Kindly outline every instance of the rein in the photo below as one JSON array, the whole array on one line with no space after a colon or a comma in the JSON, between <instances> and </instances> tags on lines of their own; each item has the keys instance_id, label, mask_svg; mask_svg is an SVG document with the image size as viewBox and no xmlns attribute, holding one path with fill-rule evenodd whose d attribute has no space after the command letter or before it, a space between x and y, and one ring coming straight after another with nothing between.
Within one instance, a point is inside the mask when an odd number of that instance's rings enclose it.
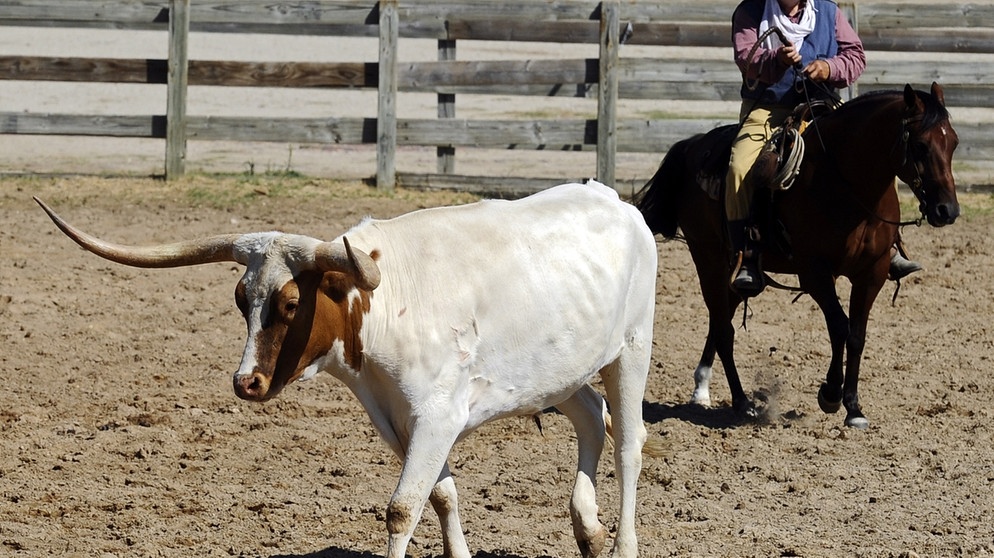
<instances>
[{"instance_id":1,"label":"rein","mask_svg":"<svg viewBox=\"0 0 994 558\"><path fill-rule=\"evenodd\" d=\"M779 145L781 150L778 154L779 168L772 181L781 190L787 190L793 183L794 179L799 172L804 152L804 141L800 133L803 116L797 119L796 126L784 125L774 132L766 147ZM842 98L825 84L805 79L802 64L799 62L794 65L795 90L804 95L804 103L809 113L813 113L816 104L829 105L833 110L842 104ZM748 55L748 59L751 63L759 46L774 32L783 45L792 44L779 27L772 26L758 36ZM825 98L824 100L813 99L808 89L809 82L818 88ZM745 87L753 92L759 85L759 78L750 83L748 79L744 80ZM817 125L817 118L810 120L824 151L824 143ZM783 148L789 142L792 147L786 158ZM759 103L760 97L757 97L750 111ZM745 115L739 123L740 128L744 123Z\"/></svg>"},{"instance_id":2,"label":"rein","mask_svg":"<svg viewBox=\"0 0 994 558\"><path fill-rule=\"evenodd\" d=\"M767 37L775 33L782 44L792 44L780 28L772 25L771 27L761 34L760 34L750 50L747 58L751 63L759 47ZM810 96L807 90L807 83L804 79L802 62L794 65L796 81L795 87L798 92L803 92L807 101L811 102ZM823 83L816 82L808 80L819 88L821 92L834 101L836 105L841 104L841 99L837 93ZM746 88L751 91L755 91L759 85L759 78L751 82L747 78L745 81Z\"/></svg>"},{"instance_id":3,"label":"rein","mask_svg":"<svg viewBox=\"0 0 994 558\"><path fill-rule=\"evenodd\" d=\"M750 50L747 58L751 64L756 52L765 39L769 37L771 34L776 33L781 42L785 45L790 43L790 42L782 31L777 26L772 26L760 35ZM760 81L758 78L751 83L745 78L745 85L748 90L755 91L759 85ZM794 67L799 70L801 69L800 62Z\"/></svg>"},{"instance_id":4,"label":"rein","mask_svg":"<svg viewBox=\"0 0 994 558\"><path fill-rule=\"evenodd\" d=\"M922 121L920 116L915 118L903 118L901 121L901 127L898 142L904 144L901 167L905 167L910 159L915 175L914 179L908 183L909 187L912 191L920 203L924 203L923 197L924 193L922 171L923 166L916 161L911 152L911 147L909 142L910 136L910 132L908 129L908 124L915 121ZM897 144L895 144L895 149L897 148Z\"/></svg>"},{"instance_id":5,"label":"rein","mask_svg":"<svg viewBox=\"0 0 994 558\"><path fill-rule=\"evenodd\" d=\"M887 224L901 227L909 225L922 226L924 219L924 198L923 179L920 165L910 154L910 132L907 125L917 119L911 118L902 118L900 132L893 148L892 153L903 143L903 151L901 163L901 168L906 167L910 158L916 177L907 184L919 202L919 214L916 219L904 221L896 221L883 218L863 203L855 194L852 188L847 189L847 195L865 214L876 220ZM828 150L819 134L823 152L833 159L835 169L840 167L833 153ZM838 176L842 182L849 184L851 183L840 175ZM811 123L817 132L817 119Z\"/></svg>"},{"instance_id":6,"label":"rein","mask_svg":"<svg viewBox=\"0 0 994 558\"><path fill-rule=\"evenodd\" d=\"M921 118L902 118L900 122L900 133L892 151L898 149L899 145L903 144L903 150L901 162L901 168L907 167L909 160L916 176L907 184L919 202L919 215L916 219L905 221L892 221L881 217L867 207L854 195L850 191L850 196L859 207L867 214L881 222L902 227L908 225L922 226L924 219L924 193L922 171L922 167L915 159L910 152L910 132L908 128L908 124Z\"/></svg>"},{"instance_id":7,"label":"rein","mask_svg":"<svg viewBox=\"0 0 994 558\"><path fill-rule=\"evenodd\" d=\"M924 221L922 215L913 220L903 221L896 221L885 219L878 215L872 210L864 205L864 204L850 192L849 196L855 203L865 213L876 220L884 223L901 227L909 225L922 226Z\"/></svg>"}]
</instances>

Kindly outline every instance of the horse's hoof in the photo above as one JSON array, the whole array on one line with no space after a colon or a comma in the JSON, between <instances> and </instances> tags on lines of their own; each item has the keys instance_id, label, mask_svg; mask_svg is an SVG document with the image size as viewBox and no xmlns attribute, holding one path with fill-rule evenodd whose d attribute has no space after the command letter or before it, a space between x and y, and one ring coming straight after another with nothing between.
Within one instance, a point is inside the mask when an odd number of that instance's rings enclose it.
<instances>
[{"instance_id":1,"label":"horse's hoof","mask_svg":"<svg viewBox=\"0 0 994 558\"><path fill-rule=\"evenodd\" d=\"M711 407L711 400L709 392L705 391L701 392L695 390L690 401L691 404L698 405L704 407Z\"/></svg>"},{"instance_id":2,"label":"horse's hoof","mask_svg":"<svg viewBox=\"0 0 994 558\"><path fill-rule=\"evenodd\" d=\"M845 426L859 430L865 430L869 428L869 421L864 416L860 415L853 416L848 416L845 421Z\"/></svg>"},{"instance_id":3,"label":"horse's hoof","mask_svg":"<svg viewBox=\"0 0 994 558\"><path fill-rule=\"evenodd\" d=\"M744 400L733 403L733 408L736 414L747 419L755 419L760 416L760 412L753 402L748 399L744 399Z\"/></svg>"},{"instance_id":4,"label":"horse's hoof","mask_svg":"<svg viewBox=\"0 0 994 558\"><path fill-rule=\"evenodd\" d=\"M818 403L821 410L828 414L836 413L841 407L842 401L841 397L837 400L831 400L826 397L825 393L827 386L826 384L822 384L818 392Z\"/></svg>"}]
</instances>

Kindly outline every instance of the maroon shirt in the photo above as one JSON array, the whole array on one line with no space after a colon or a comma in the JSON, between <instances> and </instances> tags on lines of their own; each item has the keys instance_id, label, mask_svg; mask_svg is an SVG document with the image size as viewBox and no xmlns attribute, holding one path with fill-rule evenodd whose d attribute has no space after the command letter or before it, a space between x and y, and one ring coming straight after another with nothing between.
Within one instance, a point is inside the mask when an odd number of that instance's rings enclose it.
<instances>
[{"instance_id":1,"label":"maroon shirt","mask_svg":"<svg viewBox=\"0 0 994 558\"><path fill-rule=\"evenodd\" d=\"M764 83L775 83L782 78L788 68L776 61L776 51L758 47L752 61L746 60L758 37L758 30L760 21L749 16L748 10L736 10L732 25L732 32L735 61L746 79L751 81L758 80ZM849 86L860 76L865 68L865 55L861 41L844 15L841 9L836 11L835 31L839 51L835 57L826 59L830 67L829 86L837 89ZM801 11L791 20L799 21Z\"/></svg>"}]
</instances>

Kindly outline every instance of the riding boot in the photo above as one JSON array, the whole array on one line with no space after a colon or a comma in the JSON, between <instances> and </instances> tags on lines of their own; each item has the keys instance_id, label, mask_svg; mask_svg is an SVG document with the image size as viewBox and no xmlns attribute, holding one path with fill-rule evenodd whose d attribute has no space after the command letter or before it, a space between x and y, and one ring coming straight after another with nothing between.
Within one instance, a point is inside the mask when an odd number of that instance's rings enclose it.
<instances>
[{"instance_id":1,"label":"riding boot","mask_svg":"<svg viewBox=\"0 0 994 558\"><path fill-rule=\"evenodd\" d=\"M907 259L898 252L900 251L894 250L890 260L889 275L889 279L897 281L924 268L918 263Z\"/></svg>"},{"instance_id":2,"label":"riding boot","mask_svg":"<svg viewBox=\"0 0 994 558\"><path fill-rule=\"evenodd\" d=\"M743 298L754 297L761 293L765 287L765 281L760 268L759 240L757 230L745 220L737 220L728 223L728 231L734 256L730 287Z\"/></svg>"}]
</instances>

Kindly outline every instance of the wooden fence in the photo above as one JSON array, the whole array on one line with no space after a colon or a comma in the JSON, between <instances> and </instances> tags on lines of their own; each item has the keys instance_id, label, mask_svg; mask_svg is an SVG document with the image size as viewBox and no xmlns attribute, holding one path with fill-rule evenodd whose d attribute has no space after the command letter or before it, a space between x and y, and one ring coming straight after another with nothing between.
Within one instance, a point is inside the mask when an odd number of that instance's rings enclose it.
<instances>
[{"instance_id":1,"label":"wooden fence","mask_svg":"<svg viewBox=\"0 0 994 558\"><path fill-rule=\"evenodd\" d=\"M0 26L73 27L168 30L169 46L167 60L6 56L0 53L0 79L164 84L167 88L165 114L138 116L106 116L4 112L0 103L0 134L90 135L165 139L165 176L171 178L183 175L187 141L221 140L329 144L377 144L377 186L443 187L458 184L492 192L499 187L484 177L453 176L452 163L456 148L475 147L559 150L597 150L596 177L612 184L617 152L664 152L675 141L716 124L698 119L619 120L617 99L738 100L739 73L730 59L621 58L620 44L729 48L730 16L736 1L654 0L634 2L579 0L455 0L435 2L384 0L313 0L291 3L256 0L0 0ZM994 108L994 87L987 76L993 59L976 56L994 53L994 4L904 3L884 0L841 5L870 51L964 54L930 62L928 55L869 68L858 83L861 90L901 88L906 82L925 89L934 80L943 84L949 106ZM319 88L368 88L378 90L377 118L283 119L186 115L187 87L195 85ZM379 38L379 60L358 63L252 62L187 60L187 39L190 33L251 33ZM467 120L452 117L456 95L484 94L597 97L596 119ZM456 61L456 42L473 40L599 44L598 59ZM405 175L394 168L397 145L436 146L438 174ZM957 159L994 161L994 140L982 125L956 122L961 141ZM408 91L438 94L439 119L397 119L397 96ZM438 40L438 61L398 64L398 50L406 37ZM563 180L538 177L501 182L510 189L534 190Z\"/></svg>"}]
</instances>

